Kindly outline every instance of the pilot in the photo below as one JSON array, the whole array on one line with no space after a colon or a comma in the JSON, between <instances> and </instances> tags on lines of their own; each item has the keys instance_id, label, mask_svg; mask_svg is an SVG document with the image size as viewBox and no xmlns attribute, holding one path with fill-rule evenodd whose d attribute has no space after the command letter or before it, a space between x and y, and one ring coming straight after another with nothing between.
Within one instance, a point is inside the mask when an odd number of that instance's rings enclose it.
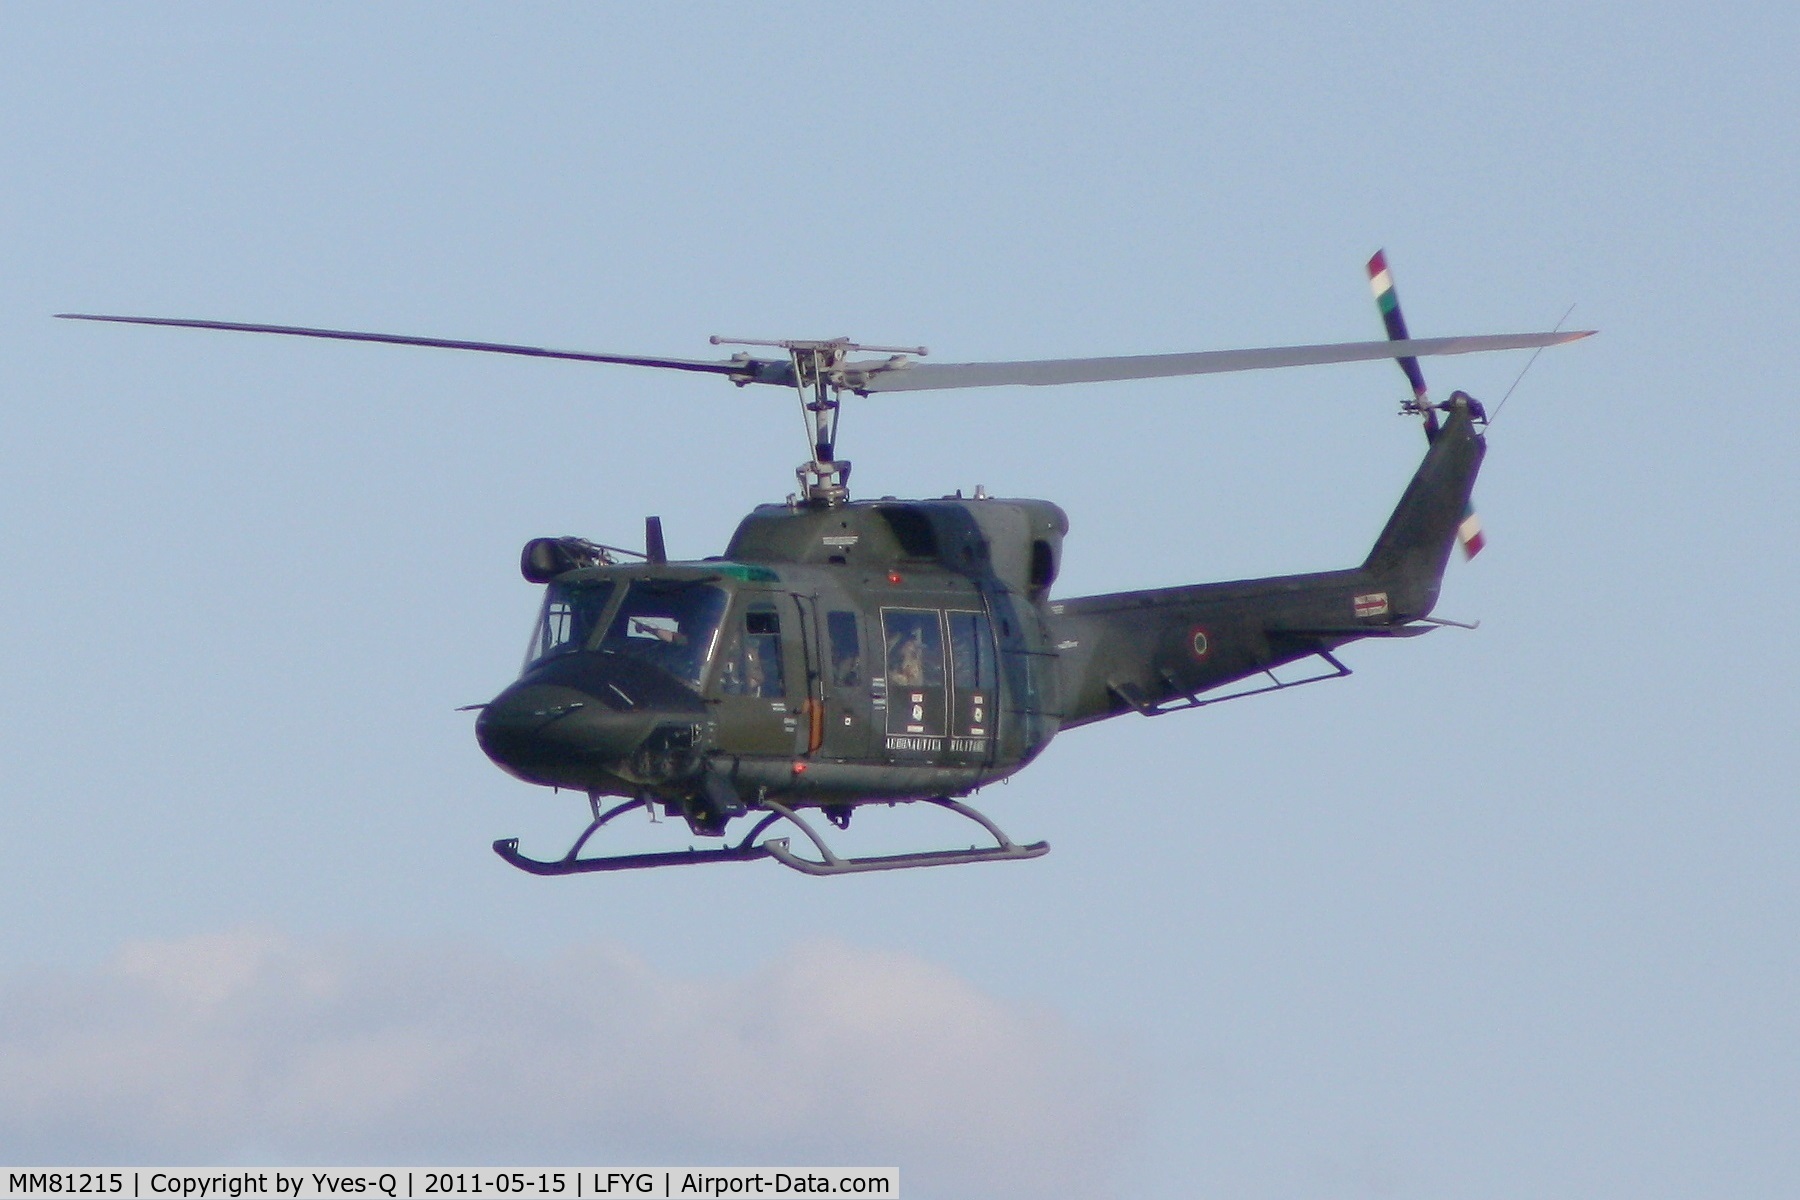
<instances>
[{"instance_id":1,"label":"pilot","mask_svg":"<svg viewBox=\"0 0 1800 1200\"><path fill-rule=\"evenodd\" d=\"M645 621L633 618L632 623L635 633L653 637L665 643L679 645L686 644L689 638L677 628L670 628L651 624Z\"/></svg>"}]
</instances>

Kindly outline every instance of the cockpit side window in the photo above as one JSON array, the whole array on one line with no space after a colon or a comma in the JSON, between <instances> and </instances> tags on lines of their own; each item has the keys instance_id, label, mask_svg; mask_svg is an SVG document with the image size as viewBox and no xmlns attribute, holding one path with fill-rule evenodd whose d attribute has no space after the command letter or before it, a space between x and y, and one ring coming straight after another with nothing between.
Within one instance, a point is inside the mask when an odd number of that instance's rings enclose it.
<instances>
[{"instance_id":1,"label":"cockpit side window","mask_svg":"<svg viewBox=\"0 0 1800 1200\"><path fill-rule=\"evenodd\" d=\"M847 611L829 611L826 620L830 646L833 685L841 687L857 687L862 685L861 654L856 615Z\"/></svg>"},{"instance_id":2,"label":"cockpit side window","mask_svg":"<svg viewBox=\"0 0 1800 1200\"><path fill-rule=\"evenodd\" d=\"M526 656L526 667L549 657L582 649L596 628L614 592L614 585L610 580L569 584L552 584L547 587L544 604Z\"/></svg>"},{"instance_id":3,"label":"cockpit side window","mask_svg":"<svg viewBox=\"0 0 1800 1200\"><path fill-rule=\"evenodd\" d=\"M719 678L719 690L723 695L778 698L785 696L780 639L779 615L773 607L755 604L744 612L742 626L722 663Z\"/></svg>"},{"instance_id":4,"label":"cockpit side window","mask_svg":"<svg viewBox=\"0 0 1800 1200\"><path fill-rule=\"evenodd\" d=\"M634 657L663 669L690 687L698 688L704 666L714 646L726 602L725 592L717 587L689 581L639 580L632 582L598 647L601 652Z\"/></svg>"}]
</instances>

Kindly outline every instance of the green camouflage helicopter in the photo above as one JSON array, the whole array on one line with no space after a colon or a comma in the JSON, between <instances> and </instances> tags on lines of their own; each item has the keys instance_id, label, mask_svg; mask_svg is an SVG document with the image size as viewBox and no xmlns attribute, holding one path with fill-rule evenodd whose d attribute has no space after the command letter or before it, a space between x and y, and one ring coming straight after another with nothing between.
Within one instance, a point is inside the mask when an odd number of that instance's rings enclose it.
<instances>
[{"instance_id":1,"label":"green camouflage helicopter","mask_svg":"<svg viewBox=\"0 0 1800 1200\"><path fill-rule=\"evenodd\" d=\"M546 592L522 676L478 710L476 737L492 761L523 781L586 793L593 819L560 860L531 859L509 838L493 846L514 867L548 876L764 857L816 876L1040 856L1048 843L1018 844L963 798L1026 767L1059 732L1128 712L1153 716L1349 675L1334 651L1362 637L1410 637L1448 623L1431 617L1453 541L1473 555L1481 539L1469 497L1485 451L1483 407L1461 391L1433 405L1416 360L1422 356L1543 347L1586 337L1590 331L1410 339L1381 253L1368 264L1389 340L1167 355L959 364L920 364L925 348L868 347L845 340L712 342L782 351L710 361L562 351L506 344L200 320L61 314L80 319L369 341L664 368L797 389L813 443L795 495L746 515L721 557L669 562L658 518L648 519L643 553L564 536L527 542L521 572ZM1012 385L1048 385L1216 373L1396 358L1413 388L1402 410L1422 416L1429 447L1367 559L1345 570L1052 600L1068 520L1051 502L987 497L851 501L848 462L836 457L837 416L845 394ZM861 804L933 804L980 825L991 845L867 857L840 857L803 809L844 830ZM584 856L601 828L637 808L679 816L712 847ZM1287 682L1272 670L1310 657L1321 669ZM801 833L817 856L798 854L780 824Z\"/></svg>"}]
</instances>

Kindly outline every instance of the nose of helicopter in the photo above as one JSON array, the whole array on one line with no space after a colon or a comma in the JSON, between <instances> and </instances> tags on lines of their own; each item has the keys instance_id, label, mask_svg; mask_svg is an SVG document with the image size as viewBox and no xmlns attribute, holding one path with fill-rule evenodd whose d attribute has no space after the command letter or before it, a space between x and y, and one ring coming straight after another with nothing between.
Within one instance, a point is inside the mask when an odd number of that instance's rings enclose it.
<instances>
[{"instance_id":1,"label":"nose of helicopter","mask_svg":"<svg viewBox=\"0 0 1800 1200\"><path fill-rule=\"evenodd\" d=\"M485 753L502 769L531 783L587 790L615 790L620 784L619 774L656 725L672 720L690 726L704 715L704 705L698 693L662 670L633 658L598 651L559 655L536 665L484 707L476 722L477 738Z\"/></svg>"},{"instance_id":2,"label":"nose of helicopter","mask_svg":"<svg viewBox=\"0 0 1800 1200\"><path fill-rule=\"evenodd\" d=\"M522 681L511 686L484 707L476 721L476 736L485 754L501 768L528 782L577 788L599 786L597 777L629 755L643 737L646 722L640 715L611 708L586 689L565 684Z\"/></svg>"}]
</instances>

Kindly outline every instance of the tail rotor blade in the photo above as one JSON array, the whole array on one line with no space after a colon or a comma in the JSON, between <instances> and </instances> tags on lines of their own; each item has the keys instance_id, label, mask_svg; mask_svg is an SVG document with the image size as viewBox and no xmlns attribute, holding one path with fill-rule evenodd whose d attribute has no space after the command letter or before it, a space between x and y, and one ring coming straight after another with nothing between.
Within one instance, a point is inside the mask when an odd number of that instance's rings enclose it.
<instances>
[{"instance_id":1,"label":"tail rotor blade","mask_svg":"<svg viewBox=\"0 0 1800 1200\"><path fill-rule=\"evenodd\" d=\"M1486 544L1486 538L1478 515L1471 500L1457 529L1457 539L1463 550L1465 559L1473 559Z\"/></svg>"},{"instance_id":2,"label":"tail rotor blade","mask_svg":"<svg viewBox=\"0 0 1800 1200\"><path fill-rule=\"evenodd\" d=\"M1383 250L1378 250L1367 265L1371 287L1390 341L1409 341L1410 337ZM1428 427L1436 424L1429 405L1428 391L1417 357L1407 356L1397 360L1413 391L1413 407L1426 413Z\"/></svg>"}]
</instances>

